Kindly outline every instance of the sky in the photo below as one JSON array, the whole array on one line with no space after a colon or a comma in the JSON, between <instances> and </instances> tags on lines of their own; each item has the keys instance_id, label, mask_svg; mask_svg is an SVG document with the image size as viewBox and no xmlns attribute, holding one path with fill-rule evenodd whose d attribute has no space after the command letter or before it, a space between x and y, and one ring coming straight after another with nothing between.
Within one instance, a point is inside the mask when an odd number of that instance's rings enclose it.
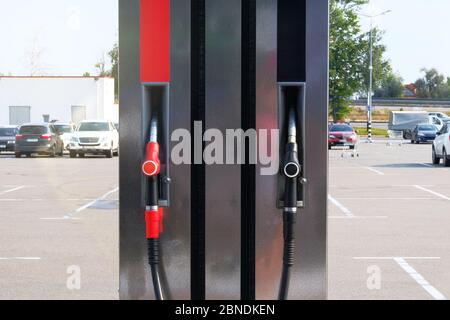
<instances>
[{"instance_id":1,"label":"sky","mask_svg":"<svg viewBox=\"0 0 450 320\"><path fill-rule=\"evenodd\" d=\"M39 70L46 75L81 75L86 72L95 73L95 64L103 59L108 60L107 53L113 46L118 37L118 3L114 0L0 0L0 73L16 75L30 75L31 70Z\"/></svg>"},{"instance_id":2,"label":"sky","mask_svg":"<svg viewBox=\"0 0 450 320\"><path fill-rule=\"evenodd\" d=\"M402 76L406 83L413 82L424 75L419 71L423 68L436 68L446 76L450 76L450 38L447 33L450 28L450 1L444 0L371 0L370 5L362 10L364 13L377 14L387 10L393 10L388 14L374 19L374 23L385 32L383 41L387 48L386 57L390 59L394 70ZM364 25L365 30L369 30L370 23L366 17Z\"/></svg>"},{"instance_id":3,"label":"sky","mask_svg":"<svg viewBox=\"0 0 450 320\"><path fill-rule=\"evenodd\" d=\"M118 31L118 5L117 0L0 0L0 74L29 75L32 69L48 75L81 75L85 72L95 73L94 65L104 58L117 39ZM387 47L387 58L391 60L394 70L400 74L406 82L413 82L422 75L420 69L434 67L446 75L450 76L450 38L446 35L450 29L450 0L371 0L370 5L361 10L366 13L379 13L389 9L393 11L387 15L374 19L375 24L385 31L384 42ZM369 30L369 20L363 17L363 29Z\"/></svg>"}]
</instances>

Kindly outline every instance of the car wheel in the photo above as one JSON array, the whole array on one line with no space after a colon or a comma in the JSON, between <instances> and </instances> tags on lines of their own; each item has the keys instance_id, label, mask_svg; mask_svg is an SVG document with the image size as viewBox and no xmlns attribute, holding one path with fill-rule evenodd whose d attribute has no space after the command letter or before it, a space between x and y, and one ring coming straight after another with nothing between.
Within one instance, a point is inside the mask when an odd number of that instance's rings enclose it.
<instances>
[{"instance_id":1,"label":"car wheel","mask_svg":"<svg viewBox=\"0 0 450 320\"><path fill-rule=\"evenodd\" d=\"M22 156L23 155L19 152L16 152L15 154L15 158L21 158Z\"/></svg>"},{"instance_id":2,"label":"car wheel","mask_svg":"<svg viewBox=\"0 0 450 320\"><path fill-rule=\"evenodd\" d=\"M73 151L68 152L70 153L70 158L76 158L77 157L77 153L74 151Z\"/></svg>"},{"instance_id":3,"label":"car wheel","mask_svg":"<svg viewBox=\"0 0 450 320\"><path fill-rule=\"evenodd\" d=\"M113 150L112 149L110 150L105 153L106 157L110 159L111 158L113 158Z\"/></svg>"},{"instance_id":4,"label":"car wheel","mask_svg":"<svg viewBox=\"0 0 450 320\"><path fill-rule=\"evenodd\" d=\"M85 154L83 153L79 153L79 157L81 158L85 158Z\"/></svg>"},{"instance_id":5,"label":"car wheel","mask_svg":"<svg viewBox=\"0 0 450 320\"><path fill-rule=\"evenodd\" d=\"M440 159L436 154L435 148L433 146L432 151L432 162L434 165L438 165L440 163Z\"/></svg>"},{"instance_id":6,"label":"car wheel","mask_svg":"<svg viewBox=\"0 0 450 320\"><path fill-rule=\"evenodd\" d=\"M119 149L118 149L112 154L116 157L120 156L119 155Z\"/></svg>"},{"instance_id":7,"label":"car wheel","mask_svg":"<svg viewBox=\"0 0 450 320\"><path fill-rule=\"evenodd\" d=\"M450 160L445 149L443 151L443 158L444 166L446 167L450 167Z\"/></svg>"},{"instance_id":8,"label":"car wheel","mask_svg":"<svg viewBox=\"0 0 450 320\"><path fill-rule=\"evenodd\" d=\"M49 157L54 158L56 155L56 146L53 146L51 150L49 152Z\"/></svg>"},{"instance_id":9,"label":"car wheel","mask_svg":"<svg viewBox=\"0 0 450 320\"><path fill-rule=\"evenodd\" d=\"M411 140L411 144L415 144L415 141L413 140Z\"/></svg>"}]
</instances>

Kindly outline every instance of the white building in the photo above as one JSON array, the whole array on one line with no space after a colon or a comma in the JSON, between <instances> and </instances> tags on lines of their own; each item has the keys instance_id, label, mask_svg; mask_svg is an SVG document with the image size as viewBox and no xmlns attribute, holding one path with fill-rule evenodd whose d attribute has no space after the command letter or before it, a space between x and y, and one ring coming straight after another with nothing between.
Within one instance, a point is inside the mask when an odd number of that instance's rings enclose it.
<instances>
[{"instance_id":1,"label":"white building","mask_svg":"<svg viewBox=\"0 0 450 320\"><path fill-rule=\"evenodd\" d=\"M62 76L40 77L24 77L0 76L0 125L20 125L30 122L46 122L54 120L77 123L86 119L100 119L118 122L118 107L115 103L114 90L114 79L103 77L66 77Z\"/></svg>"}]
</instances>

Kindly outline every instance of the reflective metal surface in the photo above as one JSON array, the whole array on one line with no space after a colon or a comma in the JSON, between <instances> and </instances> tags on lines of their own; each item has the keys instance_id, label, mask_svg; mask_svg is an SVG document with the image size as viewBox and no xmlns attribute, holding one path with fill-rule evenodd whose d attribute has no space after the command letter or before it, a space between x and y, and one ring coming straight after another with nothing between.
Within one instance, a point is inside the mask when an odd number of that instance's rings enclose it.
<instances>
[{"instance_id":1,"label":"reflective metal surface","mask_svg":"<svg viewBox=\"0 0 450 320\"><path fill-rule=\"evenodd\" d=\"M120 299L154 299L153 289L148 264L144 217L144 198L143 188L145 181L140 170L142 164L150 117L150 109L143 106L145 100L140 79L140 23L140 0L119 0L120 22L120 117L121 129L120 186L121 190L120 199ZM165 288L169 289L167 293L170 299L190 299L190 165L175 166L171 164L171 207L165 212L165 230L162 240L163 261L166 273L163 278ZM172 82L170 86L170 131L180 128L190 129L190 0L171 0L171 7L171 72Z\"/></svg>"},{"instance_id":2,"label":"reflective metal surface","mask_svg":"<svg viewBox=\"0 0 450 320\"><path fill-rule=\"evenodd\" d=\"M328 97L328 0L306 0L306 125L305 169L308 182L306 186L306 209L299 210L296 231L296 258L291 280L290 299L327 299L327 276L326 272L327 252L326 244L327 230L327 168L328 156L326 143L327 139ZM276 208L277 176L260 176L261 165L257 168L256 199L256 299L277 299L282 263L282 212ZM277 0L258 0L257 6L257 129L274 129L278 127L277 110Z\"/></svg>"},{"instance_id":3,"label":"reflective metal surface","mask_svg":"<svg viewBox=\"0 0 450 320\"><path fill-rule=\"evenodd\" d=\"M171 293L170 299L183 300L190 299L190 263L191 243L190 239L191 213L190 166L186 164L178 166L171 164L170 206L165 215L165 229L162 239L163 257L167 283ZM191 0L171 0L171 73L170 96L170 132L179 129L190 129L191 99L191 35Z\"/></svg>"},{"instance_id":4,"label":"reflective metal surface","mask_svg":"<svg viewBox=\"0 0 450 320\"><path fill-rule=\"evenodd\" d=\"M153 296L149 274L147 268L145 230L143 219L144 210L142 194L143 183L140 170L143 158L144 134L142 124L143 113L142 106L142 88L140 82L140 0L119 0L119 20L120 28L119 32L120 50L120 123L120 143L121 147L120 170L120 299L152 299Z\"/></svg>"},{"instance_id":5,"label":"reflective metal surface","mask_svg":"<svg viewBox=\"0 0 450 320\"><path fill-rule=\"evenodd\" d=\"M282 229L282 213L277 208L277 175L267 176L261 175L262 165L258 165L256 175L256 260L255 264L256 278L256 299L261 300L273 299L277 298L282 266ZM278 90L277 81L277 0L258 0L256 4L257 16L256 45L256 94L257 130L263 129L270 130L278 128L278 112L277 108L278 100L277 94ZM279 152L275 148L270 148L274 153ZM266 141L271 141L269 136Z\"/></svg>"},{"instance_id":6,"label":"reflective metal surface","mask_svg":"<svg viewBox=\"0 0 450 320\"><path fill-rule=\"evenodd\" d=\"M306 186L306 209L299 211L299 218L297 222L297 237L296 241L297 251L296 263L293 272L290 299L327 299L327 212L328 156L327 146L328 110L328 0L306 0L306 130L307 134L305 152L306 164L306 178L308 182Z\"/></svg>"},{"instance_id":7,"label":"reflective metal surface","mask_svg":"<svg viewBox=\"0 0 450 320\"><path fill-rule=\"evenodd\" d=\"M208 165L206 171L206 262L206 299L240 299L240 276L241 252L240 233L241 227L240 204L240 167L235 165ZM225 133L226 129L240 128L241 120L241 0L206 0L206 129L213 128L218 129Z\"/></svg>"}]
</instances>

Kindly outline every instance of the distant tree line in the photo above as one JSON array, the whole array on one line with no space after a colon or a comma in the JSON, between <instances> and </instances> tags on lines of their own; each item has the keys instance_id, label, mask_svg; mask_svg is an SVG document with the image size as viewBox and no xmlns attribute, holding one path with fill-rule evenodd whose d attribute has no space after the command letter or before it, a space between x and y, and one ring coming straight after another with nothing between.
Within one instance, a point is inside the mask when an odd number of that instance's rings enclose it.
<instances>
[{"instance_id":1,"label":"distant tree line","mask_svg":"<svg viewBox=\"0 0 450 320\"><path fill-rule=\"evenodd\" d=\"M368 0L330 0L330 113L336 121L343 119L350 113L350 102L355 94L366 97L369 87L369 60L370 32L362 32L359 13L362 5L367 4ZM376 94L396 96L399 92L399 87L403 86L401 79L394 73L389 61L385 57L386 48L382 43L383 32L376 27L372 30L373 48L373 87Z\"/></svg>"}]
</instances>

